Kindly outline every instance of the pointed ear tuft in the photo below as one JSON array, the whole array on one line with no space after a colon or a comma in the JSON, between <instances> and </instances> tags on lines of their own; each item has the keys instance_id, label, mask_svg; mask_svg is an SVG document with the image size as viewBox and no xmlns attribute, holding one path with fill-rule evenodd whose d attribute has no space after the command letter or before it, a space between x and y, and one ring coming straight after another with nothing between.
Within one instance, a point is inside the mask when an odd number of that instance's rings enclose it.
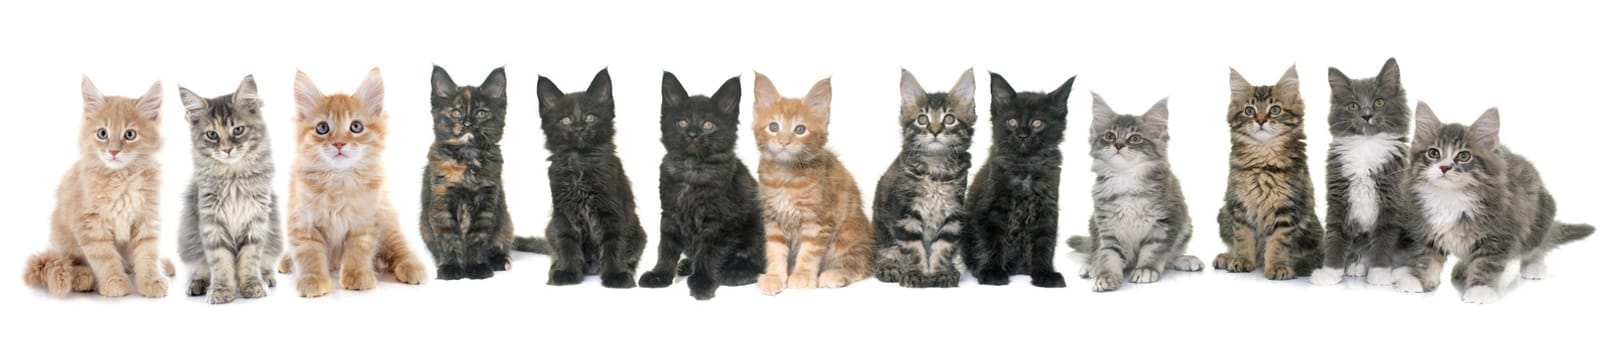
<instances>
[{"instance_id":1,"label":"pointed ear tuft","mask_svg":"<svg viewBox=\"0 0 1614 350\"><path fill-rule=\"evenodd\" d=\"M721 112L734 116L734 118L738 118L741 96L740 77L736 76L724 82L724 83L711 97L711 99Z\"/></svg>"},{"instance_id":2,"label":"pointed ear tuft","mask_svg":"<svg viewBox=\"0 0 1614 350\"><path fill-rule=\"evenodd\" d=\"M194 123L198 121L207 110L207 101L192 91L183 87L179 87L178 89L184 109L185 109L187 122Z\"/></svg>"},{"instance_id":3,"label":"pointed ear tuft","mask_svg":"<svg viewBox=\"0 0 1614 350\"><path fill-rule=\"evenodd\" d=\"M1439 130L1443 125L1428 105L1424 101L1419 101L1417 105L1415 114L1416 126L1414 140L1416 144L1431 144L1435 139Z\"/></svg>"},{"instance_id":4,"label":"pointed ear tuft","mask_svg":"<svg viewBox=\"0 0 1614 350\"><path fill-rule=\"evenodd\" d=\"M254 76L248 75L243 78L236 91L233 95L232 100L238 109L251 111L261 108L262 103Z\"/></svg>"},{"instance_id":5,"label":"pointed ear tuft","mask_svg":"<svg viewBox=\"0 0 1614 350\"><path fill-rule=\"evenodd\" d=\"M1381 87L1393 91L1401 90L1401 82L1399 66L1395 58L1392 57L1387 60L1381 70L1378 76L1378 81Z\"/></svg>"},{"instance_id":6,"label":"pointed ear tuft","mask_svg":"<svg viewBox=\"0 0 1614 350\"><path fill-rule=\"evenodd\" d=\"M379 67L370 70L354 95L360 102L363 113L367 116L373 118L379 118L383 116L384 110L384 85Z\"/></svg>"},{"instance_id":7,"label":"pointed ear tuft","mask_svg":"<svg viewBox=\"0 0 1614 350\"><path fill-rule=\"evenodd\" d=\"M84 117L87 118L99 111L104 102L105 98L86 74L81 81Z\"/></svg>"},{"instance_id":8,"label":"pointed ear tuft","mask_svg":"<svg viewBox=\"0 0 1614 350\"><path fill-rule=\"evenodd\" d=\"M823 118L827 124L830 118L832 94L831 79L827 77L815 83L804 99L804 102L813 113Z\"/></svg>"},{"instance_id":9,"label":"pointed ear tuft","mask_svg":"<svg viewBox=\"0 0 1614 350\"><path fill-rule=\"evenodd\" d=\"M1328 81L1333 92L1337 94L1348 92L1351 84L1350 78L1341 71L1333 66L1328 69Z\"/></svg>"},{"instance_id":10,"label":"pointed ear tuft","mask_svg":"<svg viewBox=\"0 0 1614 350\"><path fill-rule=\"evenodd\" d=\"M1055 101L1062 104L1068 102L1068 98L1072 90L1074 81L1077 77L1073 76L1065 81L1061 86L1049 93L1050 100Z\"/></svg>"},{"instance_id":11,"label":"pointed ear tuft","mask_svg":"<svg viewBox=\"0 0 1614 350\"><path fill-rule=\"evenodd\" d=\"M449 73L440 66L434 65L431 78L432 94L436 97L449 97L458 89L458 85L453 81Z\"/></svg>"},{"instance_id":12,"label":"pointed ear tuft","mask_svg":"<svg viewBox=\"0 0 1614 350\"><path fill-rule=\"evenodd\" d=\"M539 75L536 89L541 111L549 109L558 104L565 95L549 78ZM547 117L541 113L541 117Z\"/></svg>"},{"instance_id":13,"label":"pointed ear tuft","mask_svg":"<svg viewBox=\"0 0 1614 350\"><path fill-rule=\"evenodd\" d=\"M1300 86L1296 66L1292 65L1286 71L1278 83L1274 87L1277 97L1282 101L1293 103L1300 100Z\"/></svg>"},{"instance_id":14,"label":"pointed ear tuft","mask_svg":"<svg viewBox=\"0 0 1614 350\"><path fill-rule=\"evenodd\" d=\"M759 72L754 72L754 109L764 109L779 101L781 97L771 80L765 75Z\"/></svg>"},{"instance_id":15,"label":"pointed ear tuft","mask_svg":"<svg viewBox=\"0 0 1614 350\"><path fill-rule=\"evenodd\" d=\"M587 94L590 99L598 103L614 105L612 81L607 68L602 68L593 80L587 90Z\"/></svg>"},{"instance_id":16,"label":"pointed ear tuft","mask_svg":"<svg viewBox=\"0 0 1614 350\"><path fill-rule=\"evenodd\" d=\"M507 81L505 68L501 66L492 71L485 79L483 83L478 87L484 96L495 99L505 99L507 90Z\"/></svg>"},{"instance_id":17,"label":"pointed ear tuft","mask_svg":"<svg viewBox=\"0 0 1614 350\"><path fill-rule=\"evenodd\" d=\"M1012 103L1017 94L1016 90L998 73L989 72L990 85L993 105L1006 105Z\"/></svg>"},{"instance_id":18,"label":"pointed ear tuft","mask_svg":"<svg viewBox=\"0 0 1614 350\"><path fill-rule=\"evenodd\" d=\"M1160 100L1154 105L1142 116L1144 133L1152 138L1160 140L1169 140L1168 132L1169 116L1168 105L1169 97Z\"/></svg>"},{"instance_id":19,"label":"pointed ear tuft","mask_svg":"<svg viewBox=\"0 0 1614 350\"><path fill-rule=\"evenodd\" d=\"M163 94L161 80L154 82L148 90L137 100L137 107L140 118L152 121L159 121L161 114L161 109L163 98Z\"/></svg>"},{"instance_id":20,"label":"pointed ear tuft","mask_svg":"<svg viewBox=\"0 0 1614 350\"><path fill-rule=\"evenodd\" d=\"M952 99L952 103L957 109L968 111L973 110L975 97L975 81L973 68L966 70L958 79L958 80L950 91L948 96ZM973 115L973 113L962 113L959 115Z\"/></svg>"},{"instance_id":21,"label":"pointed ear tuft","mask_svg":"<svg viewBox=\"0 0 1614 350\"><path fill-rule=\"evenodd\" d=\"M294 99L297 109L297 114L296 116L298 120L305 120L314 116L317 105L324 97L323 93L318 89L310 78L299 69L296 73L294 81Z\"/></svg>"},{"instance_id":22,"label":"pointed ear tuft","mask_svg":"<svg viewBox=\"0 0 1614 350\"><path fill-rule=\"evenodd\" d=\"M673 73L664 71L661 87L662 99L662 108L674 108L682 105L688 99L689 95L681 83Z\"/></svg>"},{"instance_id":23,"label":"pointed ear tuft","mask_svg":"<svg viewBox=\"0 0 1614 350\"><path fill-rule=\"evenodd\" d=\"M926 92L909 71L902 68L899 86L901 95L901 100L902 106L910 108L917 107L926 96Z\"/></svg>"},{"instance_id":24,"label":"pointed ear tuft","mask_svg":"<svg viewBox=\"0 0 1614 350\"><path fill-rule=\"evenodd\" d=\"M1500 148L1499 134L1500 130L1499 110L1493 107L1487 110L1470 126L1469 131L1471 142L1475 148L1481 149L1493 152Z\"/></svg>"},{"instance_id":25,"label":"pointed ear tuft","mask_svg":"<svg viewBox=\"0 0 1614 350\"><path fill-rule=\"evenodd\" d=\"M1100 131L1108 127L1116 116L1114 111L1100 95L1095 92L1091 92L1092 106L1092 115L1093 119L1090 129L1090 134L1096 134Z\"/></svg>"},{"instance_id":26,"label":"pointed ear tuft","mask_svg":"<svg viewBox=\"0 0 1614 350\"><path fill-rule=\"evenodd\" d=\"M1231 98L1234 100L1245 100L1250 93L1251 85L1236 69L1229 67L1230 71L1230 84Z\"/></svg>"}]
</instances>

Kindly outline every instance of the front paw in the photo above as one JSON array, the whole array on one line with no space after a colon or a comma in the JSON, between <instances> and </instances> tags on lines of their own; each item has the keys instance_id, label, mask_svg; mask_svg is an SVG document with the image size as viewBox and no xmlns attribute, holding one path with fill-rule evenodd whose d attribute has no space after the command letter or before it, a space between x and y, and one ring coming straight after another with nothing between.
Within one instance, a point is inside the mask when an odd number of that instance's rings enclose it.
<instances>
[{"instance_id":1,"label":"front paw","mask_svg":"<svg viewBox=\"0 0 1614 350\"><path fill-rule=\"evenodd\" d=\"M1237 257L1231 254L1223 253L1218 255L1213 263L1214 267L1218 269L1223 269L1232 273L1244 273L1253 271L1255 264L1253 261L1247 258Z\"/></svg>"},{"instance_id":2,"label":"front paw","mask_svg":"<svg viewBox=\"0 0 1614 350\"><path fill-rule=\"evenodd\" d=\"M928 287L949 288L953 288L958 287L960 277L960 273L957 271L943 271L928 277L929 280Z\"/></svg>"},{"instance_id":3,"label":"front paw","mask_svg":"<svg viewBox=\"0 0 1614 350\"><path fill-rule=\"evenodd\" d=\"M1294 279L1296 276L1292 268L1286 264L1280 263L1269 264L1264 271L1264 276L1270 280L1287 280Z\"/></svg>"},{"instance_id":4,"label":"front paw","mask_svg":"<svg viewBox=\"0 0 1614 350\"><path fill-rule=\"evenodd\" d=\"M1394 289L1399 292L1408 293L1423 293L1433 289L1431 288L1425 288L1423 281L1416 276L1412 275L1407 268L1398 268L1393 271L1395 282Z\"/></svg>"},{"instance_id":5,"label":"front paw","mask_svg":"<svg viewBox=\"0 0 1614 350\"><path fill-rule=\"evenodd\" d=\"M229 303L236 299L235 291L221 284L215 285L207 291L207 299L209 304L215 304L213 305Z\"/></svg>"},{"instance_id":6,"label":"front paw","mask_svg":"<svg viewBox=\"0 0 1614 350\"><path fill-rule=\"evenodd\" d=\"M622 289L633 288L635 287L635 282L631 272L615 272L613 273L608 273L601 276L602 281L602 285L608 288Z\"/></svg>"},{"instance_id":7,"label":"front paw","mask_svg":"<svg viewBox=\"0 0 1614 350\"><path fill-rule=\"evenodd\" d=\"M99 287L97 291L102 295L108 297L121 297L129 294L130 288L130 282L126 276L119 275L105 278L99 283Z\"/></svg>"},{"instance_id":8,"label":"front paw","mask_svg":"<svg viewBox=\"0 0 1614 350\"><path fill-rule=\"evenodd\" d=\"M477 263L469 266L465 272L467 278L475 280L487 279L494 276L494 267L485 263Z\"/></svg>"},{"instance_id":9,"label":"front paw","mask_svg":"<svg viewBox=\"0 0 1614 350\"><path fill-rule=\"evenodd\" d=\"M1333 285L1341 283L1343 279L1345 271L1339 268L1328 268L1326 267L1313 271L1310 277L1310 282L1315 285Z\"/></svg>"},{"instance_id":10,"label":"front paw","mask_svg":"<svg viewBox=\"0 0 1614 350\"><path fill-rule=\"evenodd\" d=\"M788 280L787 285L789 288L796 289L813 289L818 287L817 274L812 272L797 271L799 272L792 274Z\"/></svg>"},{"instance_id":11,"label":"front paw","mask_svg":"<svg viewBox=\"0 0 1614 350\"><path fill-rule=\"evenodd\" d=\"M655 271L645 272L640 278L639 283L640 287L649 288L663 288L669 286L673 281L672 273L659 273Z\"/></svg>"},{"instance_id":12,"label":"front paw","mask_svg":"<svg viewBox=\"0 0 1614 350\"><path fill-rule=\"evenodd\" d=\"M914 270L910 270L902 272L898 278L899 286L909 288L924 288L929 285L930 279L922 272Z\"/></svg>"},{"instance_id":13,"label":"front paw","mask_svg":"<svg viewBox=\"0 0 1614 350\"><path fill-rule=\"evenodd\" d=\"M1184 255L1176 258L1172 263L1172 269L1180 271L1194 272L1203 270L1203 264L1201 260L1195 256L1189 255Z\"/></svg>"},{"instance_id":14,"label":"front paw","mask_svg":"<svg viewBox=\"0 0 1614 350\"><path fill-rule=\"evenodd\" d=\"M782 275L767 274L760 277L757 282L758 287L764 295L772 296L781 293L785 287L785 277Z\"/></svg>"},{"instance_id":15,"label":"front paw","mask_svg":"<svg viewBox=\"0 0 1614 350\"><path fill-rule=\"evenodd\" d=\"M582 276L580 272L575 270L551 270L549 278L546 284L558 286L579 284L582 280Z\"/></svg>"},{"instance_id":16,"label":"front paw","mask_svg":"<svg viewBox=\"0 0 1614 350\"><path fill-rule=\"evenodd\" d=\"M975 274L979 284L986 285L1000 286L1009 284L1009 277L1006 271L998 270L982 270Z\"/></svg>"},{"instance_id":17,"label":"front paw","mask_svg":"<svg viewBox=\"0 0 1614 350\"><path fill-rule=\"evenodd\" d=\"M697 300L709 300L715 297L715 292L718 287L717 282L708 275L701 273L697 273L690 276L686 281L690 288L690 295Z\"/></svg>"},{"instance_id":18,"label":"front paw","mask_svg":"<svg viewBox=\"0 0 1614 350\"><path fill-rule=\"evenodd\" d=\"M1152 268L1138 268L1133 271L1129 277L1129 280L1133 283L1143 284L1157 282L1160 278L1160 273Z\"/></svg>"},{"instance_id":19,"label":"front paw","mask_svg":"<svg viewBox=\"0 0 1614 350\"><path fill-rule=\"evenodd\" d=\"M1093 278L1092 291L1095 292L1107 292L1116 290L1121 287L1121 280L1119 275L1106 273L1108 274L1101 274Z\"/></svg>"},{"instance_id":20,"label":"front paw","mask_svg":"<svg viewBox=\"0 0 1614 350\"><path fill-rule=\"evenodd\" d=\"M341 284L344 289L356 291L361 291L373 289L377 283L376 279L375 272L367 269L350 269L341 271Z\"/></svg>"},{"instance_id":21,"label":"front paw","mask_svg":"<svg viewBox=\"0 0 1614 350\"><path fill-rule=\"evenodd\" d=\"M272 271L265 269L262 274L262 279L267 287L276 287L277 283L276 277Z\"/></svg>"},{"instance_id":22,"label":"front paw","mask_svg":"<svg viewBox=\"0 0 1614 350\"><path fill-rule=\"evenodd\" d=\"M407 259L392 268L392 271L396 280L401 283L413 285L417 285L423 283L427 278L427 274L423 265L419 262L412 259Z\"/></svg>"},{"instance_id":23,"label":"front paw","mask_svg":"<svg viewBox=\"0 0 1614 350\"><path fill-rule=\"evenodd\" d=\"M252 299L264 297L268 294L267 288L263 282L255 280L247 280L242 282L239 288L240 297L247 299Z\"/></svg>"},{"instance_id":24,"label":"front paw","mask_svg":"<svg viewBox=\"0 0 1614 350\"><path fill-rule=\"evenodd\" d=\"M304 275L297 278L297 288L300 296L305 298L325 296L332 290L332 282L328 275Z\"/></svg>"},{"instance_id":25,"label":"front paw","mask_svg":"<svg viewBox=\"0 0 1614 350\"><path fill-rule=\"evenodd\" d=\"M841 270L832 270L821 273L817 281L817 287L822 288L839 288L847 286L856 281L853 276L847 274Z\"/></svg>"},{"instance_id":26,"label":"front paw","mask_svg":"<svg viewBox=\"0 0 1614 350\"><path fill-rule=\"evenodd\" d=\"M1466 290L1462 296L1462 300L1467 303L1476 304L1488 304L1493 303L1499 300L1500 296L1496 290L1488 286L1474 286Z\"/></svg>"},{"instance_id":27,"label":"front paw","mask_svg":"<svg viewBox=\"0 0 1614 350\"><path fill-rule=\"evenodd\" d=\"M1368 269L1364 263L1359 262L1355 262L1348 265L1344 272L1345 272L1345 276L1352 277L1361 277L1367 274Z\"/></svg>"},{"instance_id":28,"label":"front paw","mask_svg":"<svg viewBox=\"0 0 1614 350\"><path fill-rule=\"evenodd\" d=\"M1376 267L1368 270L1366 281L1371 285L1384 286L1395 284L1395 279L1390 268L1384 268Z\"/></svg>"},{"instance_id":29,"label":"front paw","mask_svg":"<svg viewBox=\"0 0 1614 350\"><path fill-rule=\"evenodd\" d=\"M1065 279L1061 273L1053 272L1046 272L1048 273L1032 274L1032 285L1037 287L1048 288L1061 288L1066 287Z\"/></svg>"},{"instance_id":30,"label":"front paw","mask_svg":"<svg viewBox=\"0 0 1614 350\"><path fill-rule=\"evenodd\" d=\"M137 277L137 287L140 295L150 298L158 298L165 297L168 291L167 279L153 275L151 276Z\"/></svg>"},{"instance_id":31,"label":"front paw","mask_svg":"<svg viewBox=\"0 0 1614 350\"><path fill-rule=\"evenodd\" d=\"M886 265L875 268L874 274L877 280L884 283L891 283L900 282L902 278L907 274L905 272L893 265Z\"/></svg>"},{"instance_id":32,"label":"front paw","mask_svg":"<svg viewBox=\"0 0 1614 350\"><path fill-rule=\"evenodd\" d=\"M200 296L206 294L209 286L209 281L201 279L193 279L188 283L187 294L189 296Z\"/></svg>"},{"instance_id":33,"label":"front paw","mask_svg":"<svg viewBox=\"0 0 1614 350\"><path fill-rule=\"evenodd\" d=\"M454 280L463 279L465 276L464 270L460 266L451 264L439 265L437 271L437 279L444 280Z\"/></svg>"}]
</instances>

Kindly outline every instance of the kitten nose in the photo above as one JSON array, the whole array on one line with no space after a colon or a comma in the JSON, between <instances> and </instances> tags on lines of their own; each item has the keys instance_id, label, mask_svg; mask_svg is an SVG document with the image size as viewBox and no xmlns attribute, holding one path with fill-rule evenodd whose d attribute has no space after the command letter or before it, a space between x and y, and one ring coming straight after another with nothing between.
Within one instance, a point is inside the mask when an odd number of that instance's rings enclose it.
<instances>
[{"instance_id":1,"label":"kitten nose","mask_svg":"<svg viewBox=\"0 0 1614 350\"><path fill-rule=\"evenodd\" d=\"M109 154L114 157L117 156L120 151L118 150L108 150Z\"/></svg>"},{"instance_id":2,"label":"kitten nose","mask_svg":"<svg viewBox=\"0 0 1614 350\"><path fill-rule=\"evenodd\" d=\"M228 147L224 148L221 148L220 151L226 154L230 154L232 152L233 148L229 148Z\"/></svg>"},{"instance_id":3,"label":"kitten nose","mask_svg":"<svg viewBox=\"0 0 1614 350\"><path fill-rule=\"evenodd\" d=\"M1438 167L1442 172L1443 174L1448 172L1452 167L1453 166L1446 165L1442 165Z\"/></svg>"},{"instance_id":4,"label":"kitten nose","mask_svg":"<svg viewBox=\"0 0 1614 350\"><path fill-rule=\"evenodd\" d=\"M1363 115L1360 117L1366 121L1371 121L1372 117L1371 113L1367 115Z\"/></svg>"},{"instance_id":5,"label":"kitten nose","mask_svg":"<svg viewBox=\"0 0 1614 350\"><path fill-rule=\"evenodd\" d=\"M333 146L339 151L341 151L346 144L347 143L333 143Z\"/></svg>"},{"instance_id":6,"label":"kitten nose","mask_svg":"<svg viewBox=\"0 0 1614 350\"><path fill-rule=\"evenodd\" d=\"M685 132L686 136L690 138L694 138L698 136L699 135L698 131L690 130Z\"/></svg>"}]
</instances>

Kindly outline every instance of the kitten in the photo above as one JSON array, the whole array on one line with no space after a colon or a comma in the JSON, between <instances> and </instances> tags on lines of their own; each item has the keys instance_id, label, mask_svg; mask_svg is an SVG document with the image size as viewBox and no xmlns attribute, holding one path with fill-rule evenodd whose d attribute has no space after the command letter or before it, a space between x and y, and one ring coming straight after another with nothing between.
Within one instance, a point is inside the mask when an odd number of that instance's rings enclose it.
<instances>
[{"instance_id":1,"label":"kitten","mask_svg":"<svg viewBox=\"0 0 1614 350\"><path fill-rule=\"evenodd\" d=\"M1092 170L1096 176L1092 191L1095 208L1089 223L1090 236L1072 236L1068 242L1071 247L1089 256L1081 277L1093 279L1092 291L1103 292L1120 289L1123 274L1134 284L1157 282L1167 267L1181 271L1200 271L1204 265L1198 257L1183 254L1192 232L1192 224L1178 179L1170 169L1167 148L1169 139L1167 99L1162 99L1141 116L1116 114L1098 94L1093 93L1093 120L1090 131Z\"/></svg>"},{"instance_id":2,"label":"kitten","mask_svg":"<svg viewBox=\"0 0 1614 350\"><path fill-rule=\"evenodd\" d=\"M266 124L260 113L262 104L254 77L248 74L233 93L206 100L183 86L179 90L191 131L193 179L184 194L179 235L181 258L193 270L187 292L191 297L206 294L208 303L219 304L233 301L238 290L242 298L259 298L269 294L266 288L276 285L272 266L283 249L278 199L273 190L274 165Z\"/></svg>"},{"instance_id":3,"label":"kitten","mask_svg":"<svg viewBox=\"0 0 1614 350\"><path fill-rule=\"evenodd\" d=\"M631 288L635 286L633 276L646 242L646 236L635 210L635 200L613 141L615 112L611 79L607 70L602 68L585 92L563 94L547 77L539 76L537 88L543 131L546 137L545 147L550 153L549 181L552 195L553 213L545 234L553 251L548 285L570 285L580 283L584 275L600 274L604 286L610 288Z\"/></svg>"},{"instance_id":4,"label":"kitten","mask_svg":"<svg viewBox=\"0 0 1614 350\"><path fill-rule=\"evenodd\" d=\"M970 185L966 201L968 229L962 236L963 261L980 283L986 285L1007 285L1011 274L1029 274L1034 286L1048 288L1065 287L1064 276L1053 267L1054 252L1057 246L1058 202L1062 156L1058 147L1063 141L1068 109L1067 102L1075 77L1068 78L1059 88L1047 93L1017 92L999 74L991 73L991 120L993 143L988 157Z\"/></svg>"},{"instance_id":5,"label":"kitten","mask_svg":"<svg viewBox=\"0 0 1614 350\"><path fill-rule=\"evenodd\" d=\"M1235 70L1230 69L1231 99L1227 115L1232 145L1228 186L1217 220L1221 238L1229 250L1217 256L1213 267L1231 272L1248 272L1262 267L1266 279L1285 280L1308 274L1320 265L1321 253L1318 248L1323 231L1315 213L1313 191L1305 150L1304 104L1299 94L1298 74L1292 65L1276 85L1252 86Z\"/></svg>"},{"instance_id":6,"label":"kitten","mask_svg":"<svg viewBox=\"0 0 1614 350\"><path fill-rule=\"evenodd\" d=\"M691 295L698 300L712 299L719 284L733 286L755 283L766 261L763 252L764 228L757 182L735 153L739 123L740 77L728 79L712 96L690 96L673 73L664 72L662 82L661 141L667 152L660 166L661 235L656 266L642 276L638 285L651 288L667 287L671 282L681 254L689 256L686 271Z\"/></svg>"},{"instance_id":7,"label":"kitten","mask_svg":"<svg viewBox=\"0 0 1614 350\"><path fill-rule=\"evenodd\" d=\"M1442 123L1427 105L1419 102L1416 112L1417 128L1412 147L1415 151L1411 166L1408 211L1412 213L1411 228L1428 247L1418 266L1405 273L1397 273L1397 289L1406 292L1423 292L1436 288L1447 253L1459 258L1452 274L1452 283L1463 291L1464 302L1485 304L1498 301L1503 270L1510 260L1521 259L1520 278L1541 279L1546 276L1545 255L1558 246L1585 238L1596 230L1592 225L1555 222L1556 202L1544 185L1536 168L1527 160L1501 145L1499 111L1494 108L1488 110L1469 126Z\"/></svg>"},{"instance_id":8,"label":"kitten","mask_svg":"<svg viewBox=\"0 0 1614 350\"><path fill-rule=\"evenodd\" d=\"M882 282L895 282L904 287L954 287L958 286L959 272L955 266L956 248L966 216L964 203L971 158L969 151L973 134L975 89L973 69L966 70L949 92L927 93L905 68L901 76L900 88L902 96L899 119L903 134L902 151L878 182L873 209L874 230L879 253L876 259L875 275Z\"/></svg>"},{"instance_id":9,"label":"kitten","mask_svg":"<svg viewBox=\"0 0 1614 350\"><path fill-rule=\"evenodd\" d=\"M1329 68L1329 83L1332 89L1329 128L1334 140L1330 145L1327 160L1327 211L1323 244L1323 266L1311 274L1311 283L1324 285L1341 283L1343 276L1367 276L1368 284L1387 285L1393 283L1391 271L1408 260L1405 251L1416 246L1405 231L1399 215L1404 193L1402 177L1407 164L1410 117L1397 63L1392 57L1386 62L1376 77L1352 80L1337 69Z\"/></svg>"},{"instance_id":10,"label":"kitten","mask_svg":"<svg viewBox=\"0 0 1614 350\"><path fill-rule=\"evenodd\" d=\"M437 279L448 280L465 278L484 279L493 276L494 271L510 269L509 252L513 243L513 229L502 184L503 158L499 143L502 139L507 102L505 73L503 67L493 70L479 87L457 85L443 68L434 65L431 81L432 88L431 101L435 140L427 153L428 164L423 171L421 193L420 232L437 265Z\"/></svg>"},{"instance_id":11,"label":"kitten","mask_svg":"<svg viewBox=\"0 0 1614 350\"><path fill-rule=\"evenodd\" d=\"M167 280L158 273L160 167L158 157L163 141L159 132L162 98L161 81L154 83L144 95L134 99L117 96L103 96L87 76L82 81L83 110L78 144L80 158L64 176L57 190L57 203L51 218L51 246L47 251L30 256L26 266L24 280L27 285L46 288L51 295L62 296L71 291L81 292L98 291L102 296L126 296L132 288L127 269L133 268L133 290L146 297L164 297L167 292ZM163 273L171 275L171 266Z\"/></svg>"},{"instance_id":12,"label":"kitten","mask_svg":"<svg viewBox=\"0 0 1614 350\"><path fill-rule=\"evenodd\" d=\"M769 78L762 74L755 73L753 131L760 154L759 173L767 242L765 274L758 279L758 286L765 295L776 295L786 287L803 289L820 288L839 288L868 277L874 258L874 241L872 228L863 210L861 198L855 180L834 154L826 148L832 93L830 79L826 78L816 83L802 99L783 99Z\"/></svg>"},{"instance_id":13,"label":"kitten","mask_svg":"<svg viewBox=\"0 0 1614 350\"><path fill-rule=\"evenodd\" d=\"M331 260L336 260L341 286L349 290L367 290L375 287L377 268L388 269L401 284L420 284L427 276L423 266L409 249L400 229L399 219L386 190L382 158L389 117L383 108L384 87L378 67L369 72L354 94L322 94L307 75L298 70L294 82L295 120L298 139L289 188L287 230L292 249L281 262L281 272L288 272L292 261L298 267L297 289L301 297L320 297L332 290Z\"/></svg>"}]
</instances>

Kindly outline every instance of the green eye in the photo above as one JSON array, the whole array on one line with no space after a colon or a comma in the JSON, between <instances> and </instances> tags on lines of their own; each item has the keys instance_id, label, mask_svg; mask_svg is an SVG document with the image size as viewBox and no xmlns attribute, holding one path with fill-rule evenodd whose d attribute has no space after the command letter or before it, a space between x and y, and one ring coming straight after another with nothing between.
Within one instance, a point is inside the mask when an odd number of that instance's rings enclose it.
<instances>
[{"instance_id":1,"label":"green eye","mask_svg":"<svg viewBox=\"0 0 1614 350\"><path fill-rule=\"evenodd\" d=\"M1470 152L1465 150L1466 151L1461 151L1455 155L1454 159L1460 163L1467 163L1472 160L1472 156Z\"/></svg>"},{"instance_id":2,"label":"green eye","mask_svg":"<svg viewBox=\"0 0 1614 350\"><path fill-rule=\"evenodd\" d=\"M1133 135L1129 137L1128 138L1128 143L1133 144L1140 144L1143 140L1141 136L1137 135Z\"/></svg>"},{"instance_id":3,"label":"green eye","mask_svg":"<svg viewBox=\"0 0 1614 350\"><path fill-rule=\"evenodd\" d=\"M1426 155L1428 159L1435 160L1439 160L1441 157L1441 151L1438 149L1432 148L1426 151Z\"/></svg>"},{"instance_id":4,"label":"green eye","mask_svg":"<svg viewBox=\"0 0 1614 350\"><path fill-rule=\"evenodd\" d=\"M1244 111L1244 114L1248 116L1254 116L1256 113L1256 109L1252 106L1247 106Z\"/></svg>"},{"instance_id":5,"label":"green eye","mask_svg":"<svg viewBox=\"0 0 1614 350\"><path fill-rule=\"evenodd\" d=\"M1352 111L1356 111L1360 108L1359 104L1353 102L1348 105L1348 110Z\"/></svg>"},{"instance_id":6,"label":"green eye","mask_svg":"<svg viewBox=\"0 0 1614 350\"><path fill-rule=\"evenodd\" d=\"M794 129L795 134L799 135L803 135L807 133L807 129L808 128L803 125L797 125Z\"/></svg>"},{"instance_id":7,"label":"green eye","mask_svg":"<svg viewBox=\"0 0 1614 350\"><path fill-rule=\"evenodd\" d=\"M1281 108L1275 105L1270 107L1268 111L1269 115L1276 115L1280 113L1281 113Z\"/></svg>"},{"instance_id":8,"label":"green eye","mask_svg":"<svg viewBox=\"0 0 1614 350\"><path fill-rule=\"evenodd\" d=\"M1102 137L1103 140L1107 142L1111 142L1115 140L1118 136L1113 132L1106 132Z\"/></svg>"},{"instance_id":9,"label":"green eye","mask_svg":"<svg viewBox=\"0 0 1614 350\"><path fill-rule=\"evenodd\" d=\"M780 126L777 122L773 122L768 125L768 131L771 133L776 133L780 130Z\"/></svg>"}]
</instances>

